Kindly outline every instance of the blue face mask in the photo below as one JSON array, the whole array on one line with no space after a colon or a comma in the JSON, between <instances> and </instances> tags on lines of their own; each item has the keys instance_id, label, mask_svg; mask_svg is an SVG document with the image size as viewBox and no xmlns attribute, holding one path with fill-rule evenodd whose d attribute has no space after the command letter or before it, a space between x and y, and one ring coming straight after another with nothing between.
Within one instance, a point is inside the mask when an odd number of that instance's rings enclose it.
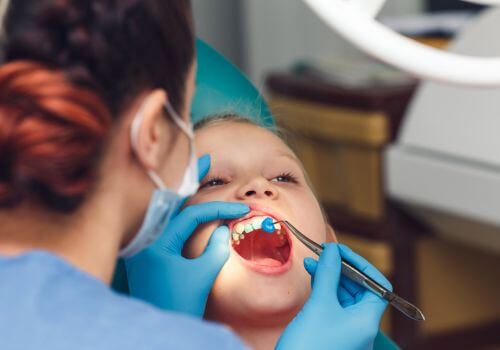
<instances>
[{"instance_id":1,"label":"blue face mask","mask_svg":"<svg viewBox=\"0 0 500 350\"><path fill-rule=\"evenodd\" d=\"M120 251L120 257L127 258L132 256L138 253L153 243L165 230L172 216L177 211L185 197L191 196L197 191L199 186L198 175L198 165L194 145L194 134L192 125L184 122L171 106L167 101L165 108L168 113L181 130L189 137L190 143L190 160L183 177L183 181L176 192L167 188L159 176L154 171L148 170L148 174L151 179L157 188L153 193L143 222L138 232L128 245ZM138 132L143 120L142 107L134 120L131 127L131 140L133 149L136 150Z\"/></svg>"}]
</instances>

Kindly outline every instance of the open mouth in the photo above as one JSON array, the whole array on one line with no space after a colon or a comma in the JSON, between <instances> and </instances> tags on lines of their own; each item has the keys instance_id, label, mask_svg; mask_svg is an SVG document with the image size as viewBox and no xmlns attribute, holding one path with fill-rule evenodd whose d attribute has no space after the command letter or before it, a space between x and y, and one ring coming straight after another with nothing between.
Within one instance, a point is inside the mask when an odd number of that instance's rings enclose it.
<instances>
[{"instance_id":1,"label":"open mouth","mask_svg":"<svg viewBox=\"0 0 500 350\"><path fill-rule=\"evenodd\" d=\"M268 215L258 215L253 212L253 216L234 222L229 225L231 232L231 243L235 252L239 254L248 265L255 270L265 273L276 273L285 272L289 267L291 263L291 241L286 228L278 223L274 225L275 229L271 234L262 229L262 223L265 219L270 218L274 222L278 220Z\"/></svg>"}]
</instances>

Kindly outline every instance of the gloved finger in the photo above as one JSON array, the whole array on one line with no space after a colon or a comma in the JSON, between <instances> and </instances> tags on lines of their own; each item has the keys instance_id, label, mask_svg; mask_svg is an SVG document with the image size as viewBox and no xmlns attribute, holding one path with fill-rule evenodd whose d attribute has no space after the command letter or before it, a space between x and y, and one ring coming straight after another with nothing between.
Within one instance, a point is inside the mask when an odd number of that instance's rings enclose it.
<instances>
[{"instance_id":1,"label":"gloved finger","mask_svg":"<svg viewBox=\"0 0 500 350\"><path fill-rule=\"evenodd\" d=\"M365 288L354 282L347 277L342 275L340 279L340 285L339 290L345 291L345 293L348 293L350 297L353 297L361 291L365 289ZM310 257L304 258L304 266L309 275L313 278L316 272L318 262L314 259Z\"/></svg>"},{"instance_id":2,"label":"gloved finger","mask_svg":"<svg viewBox=\"0 0 500 350\"><path fill-rule=\"evenodd\" d=\"M331 243L324 245L324 249L320 257L317 265L311 297L321 299L326 298L330 298L334 305L341 306L338 302L337 289L338 289L341 271L341 260L337 244Z\"/></svg>"},{"instance_id":3,"label":"gloved finger","mask_svg":"<svg viewBox=\"0 0 500 350\"><path fill-rule=\"evenodd\" d=\"M188 197L184 197L179 203L177 207L172 215L173 218L175 218L179 213L185 205L186 203L190 198L189 195Z\"/></svg>"},{"instance_id":4,"label":"gloved finger","mask_svg":"<svg viewBox=\"0 0 500 350\"><path fill-rule=\"evenodd\" d=\"M342 307L347 307L356 303L357 301L356 297L366 289L348 278L342 275L340 279L340 284L338 290L338 296L339 302ZM311 277L313 284L318 262L314 259L309 257L304 259L304 267Z\"/></svg>"},{"instance_id":5,"label":"gloved finger","mask_svg":"<svg viewBox=\"0 0 500 350\"><path fill-rule=\"evenodd\" d=\"M211 162L211 158L210 155L206 154L207 155L204 155L198 159L198 181L202 181L208 173L210 169Z\"/></svg>"},{"instance_id":6,"label":"gloved finger","mask_svg":"<svg viewBox=\"0 0 500 350\"><path fill-rule=\"evenodd\" d=\"M304 259L304 267L311 277L313 278L316 272L318 262L314 259L310 257L308 257Z\"/></svg>"},{"instance_id":7,"label":"gloved finger","mask_svg":"<svg viewBox=\"0 0 500 350\"><path fill-rule=\"evenodd\" d=\"M189 206L181 211L174 220L167 228L165 233L159 238L158 243L169 249L169 251L180 254L185 243L199 225L210 221L240 218L249 212L249 206L240 203L220 202L208 202Z\"/></svg>"},{"instance_id":8,"label":"gloved finger","mask_svg":"<svg viewBox=\"0 0 500 350\"><path fill-rule=\"evenodd\" d=\"M345 290L354 298L359 294L363 292L366 288L351 280L347 277L343 275L342 274L340 281L340 288L341 288Z\"/></svg>"},{"instance_id":9,"label":"gloved finger","mask_svg":"<svg viewBox=\"0 0 500 350\"><path fill-rule=\"evenodd\" d=\"M363 291L365 292L360 293L357 297L356 303L351 306L360 312L360 314L368 315L372 315L377 318L381 318L388 304L388 302L374 293L368 290Z\"/></svg>"},{"instance_id":10,"label":"gloved finger","mask_svg":"<svg viewBox=\"0 0 500 350\"><path fill-rule=\"evenodd\" d=\"M344 308L354 304L357 302L357 296L362 293L365 288L350 280L346 276L342 275L340 279L339 287L338 292L339 302Z\"/></svg>"},{"instance_id":11,"label":"gloved finger","mask_svg":"<svg viewBox=\"0 0 500 350\"><path fill-rule=\"evenodd\" d=\"M365 259L355 253L345 245L339 245L339 250L342 258L349 262L354 266L362 271L377 282L392 291L392 286L382 273L380 272ZM364 313L372 313L376 317L381 317L387 305L386 301L375 294L367 290L362 290L355 295L356 303L354 306L359 309L362 308Z\"/></svg>"},{"instance_id":12,"label":"gloved finger","mask_svg":"<svg viewBox=\"0 0 500 350\"><path fill-rule=\"evenodd\" d=\"M364 273L381 285L388 289L392 291L392 285L383 274L365 259L359 255L355 253L348 247L339 243L339 248L340 256L345 260Z\"/></svg>"},{"instance_id":13,"label":"gloved finger","mask_svg":"<svg viewBox=\"0 0 500 350\"><path fill-rule=\"evenodd\" d=\"M229 228L226 226L220 226L213 232L211 236L203 254L199 258L195 259L198 260L202 266L210 270L214 275L214 279L216 274L221 270L225 263L228 259L230 254L229 249L229 236L230 238Z\"/></svg>"},{"instance_id":14,"label":"gloved finger","mask_svg":"<svg viewBox=\"0 0 500 350\"><path fill-rule=\"evenodd\" d=\"M360 286L346 277L341 275L340 282L338 293L338 297L340 304L344 307L354 304L356 301L355 296L361 292L365 287ZM304 259L304 267L311 277L313 282L316 271L318 262L314 259L309 257Z\"/></svg>"},{"instance_id":15,"label":"gloved finger","mask_svg":"<svg viewBox=\"0 0 500 350\"><path fill-rule=\"evenodd\" d=\"M313 286L314 282L314 277L316 272L317 266L317 262L315 259L308 257L304 259L303 263L306 270L311 277L311 286Z\"/></svg>"},{"instance_id":16,"label":"gloved finger","mask_svg":"<svg viewBox=\"0 0 500 350\"><path fill-rule=\"evenodd\" d=\"M344 308L348 307L356 303L357 302L355 298L351 295L351 293L341 286L339 286L338 292L338 296L339 304Z\"/></svg>"},{"instance_id":17,"label":"gloved finger","mask_svg":"<svg viewBox=\"0 0 500 350\"><path fill-rule=\"evenodd\" d=\"M339 302L342 307L347 307L356 303L356 301L349 291L344 288L340 284L338 291L338 298ZM304 259L304 267L311 277L311 285L315 284L314 283L314 276L316 272L318 262L314 259L309 257Z\"/></svg>"}]
</instances>

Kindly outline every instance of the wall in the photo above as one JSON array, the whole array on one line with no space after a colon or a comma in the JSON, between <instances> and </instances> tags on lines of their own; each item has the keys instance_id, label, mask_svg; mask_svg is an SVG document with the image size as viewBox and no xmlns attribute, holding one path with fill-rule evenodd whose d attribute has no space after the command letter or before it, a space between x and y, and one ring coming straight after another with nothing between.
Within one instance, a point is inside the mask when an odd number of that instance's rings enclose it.
<instances>
[{"instance_id":1,"label":"wall","mask_svg":"<svg viewBox=\"0 0 500 350\"><path fill-rule=\"evenodd\" d=\"M242 34L243 27L241 21L241 0L191 0L192 4L195 21L197 36L206 41L216 48L234 63L241 68L243 51Z\"/></svg>"},{"instance_id":2,"label":"wall","mask_svg":"<svg viewBox=\"0 0 500 350\"><path fill-rule=\"evenodd\" d=\"M244 67L254 81L261 84L263 78L268 71L275 69L284 69L300 58L337 54L346 55L357 55L358 51L329 29L321 20L317 18L301 0L243 0L244 40ZM422 7L422 0L388 0L381 15L392 15L418 13Z\"/></svg>"},{"instance_id":3,"label":"wall","mask_svg":"<svg viewBox=\"0 0 500 350\"><path fill-rule=\"evenodd\" d=\"M5 14L8 3L8 0L0 0L0 22L3 23L3 18ZM0 35L2 35L3 31L3 26L4 25L0 26Z\"/></svg>"}]
</instances>

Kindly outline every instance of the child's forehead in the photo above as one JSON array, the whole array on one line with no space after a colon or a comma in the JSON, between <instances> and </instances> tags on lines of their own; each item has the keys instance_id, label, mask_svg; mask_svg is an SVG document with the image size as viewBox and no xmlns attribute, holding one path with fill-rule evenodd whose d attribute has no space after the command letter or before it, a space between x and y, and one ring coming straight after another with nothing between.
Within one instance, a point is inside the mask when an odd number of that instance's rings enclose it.
<instances>
[{"instance_id":1,"label":"child's forehead","mask_svg":"<svg viewBox=\"0 0 500 350\"><path fill-rule=\"evenodd\" d=\"M287 144L278 136L269 130L257 125L251 123L238 121L224 121L206 126L196 131L196 144L199 155L208 154L212 156L213 165L217 165L220 168L234 168L235 164L250 164L255 165L263 163L268 164L275 164L278 166L291 166L303 174L310 188L310 185L307 174L301 161Z\"/></svg>"},{"instance_id":2,"label":"child's forehead","mask_svg":"<svg viewBox=\"0 0 500 350\"><path fill-rule=\"evenodd\" d=\"M294 154L281 138L269 130L257 125L248 122L234 121L227 121L210 125L196 131L196 136L197 146L203 148L207 147L211 148L224 147L230 147L231 145L245 143L245 145L253 145L267 148L272 147L294 156Z\"/></svg>"}]
</instances>

